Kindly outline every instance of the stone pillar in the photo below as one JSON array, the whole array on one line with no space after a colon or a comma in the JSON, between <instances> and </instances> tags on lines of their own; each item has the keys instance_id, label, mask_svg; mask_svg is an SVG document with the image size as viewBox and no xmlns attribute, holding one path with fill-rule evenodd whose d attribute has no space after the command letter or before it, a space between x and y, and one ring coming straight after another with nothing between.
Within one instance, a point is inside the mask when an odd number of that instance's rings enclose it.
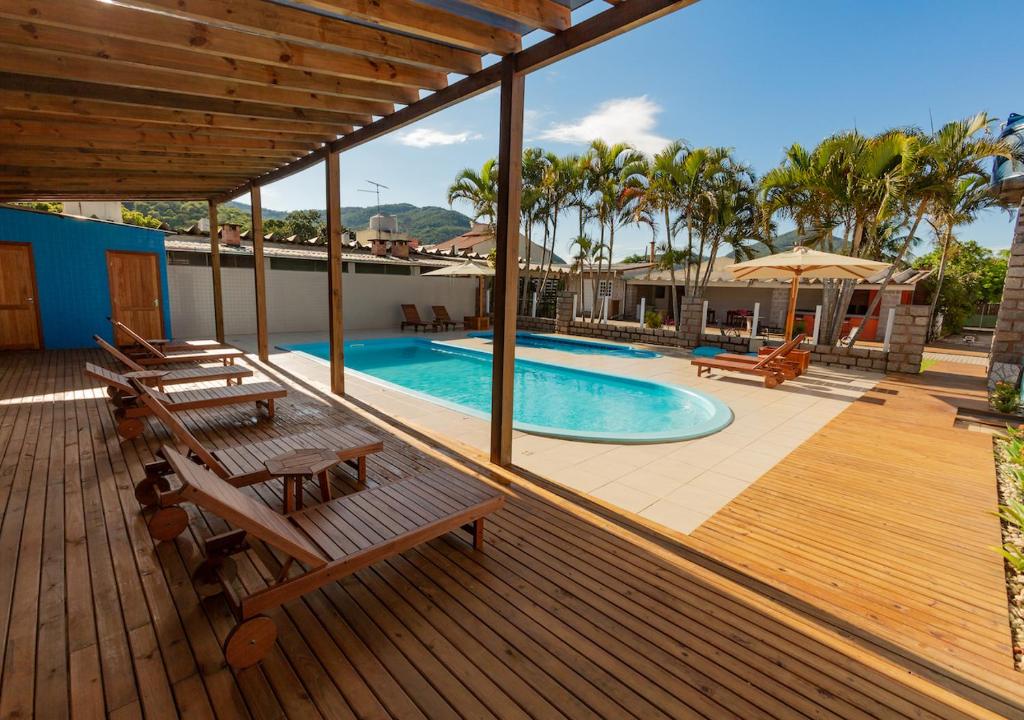
<instances>
[{"instance_id":1,"label":"stone pillar","mask_svg":"<svg viewBox=\"0 0 1024 720\"><path fill-rule=\"evenodd\" d=\"M681 300L681 305L679 323L679 336L681 344L685 347L697 347L700 343L701 317L703 310L703 298L687 298Z\"/></svg>"},{"instance_id":2,"label":"stone pillar","mask_svg":"<svg viewBox=\"0 0 1024 720\"><path fill-rule=\"evenodd\" d=\"M562 292L558 294L556 301L555 322L555 329L556 333L569 334L569 328L570 324L573 320L573 305L576 294L572 292Z\"/></svg>"},{"instance_id":3,"label":"stone pillar","mask_svg":"<svg viewBox=\"0 0 1024 720\"><path fill-rule=\"evenodd\" d=\"M773 327L778 328L783 328L785 324L789 301L789 294L790 290L788 284L781 287L773 288L771 292L770 306L765 314L768 322L762 320L762 324L769 324Z\"/></svg>"},{"instance_id":4,"label":"stone pillar","mask_svg":"<svg viewBox=\"0 0 1024 720\"><path fill-rule=\"evenodd\" d=\"M1001 380L1015 382L1024 358L1024 199L1018 209L1004 289L998 314L989 364L989 383Z\"/></svg>"},{"instance_id":5,"label":"stone pillar","mask_svg":"<svg viewBox=\"0 0 1024 720\"><path fill-rule=\"evenodd\" d=\"M918 374L920 370L927 333L929 305L899 305L896 310L893 330L890 340L890 350L887 357L886 372Z\"/></svg>"}]
</instances>

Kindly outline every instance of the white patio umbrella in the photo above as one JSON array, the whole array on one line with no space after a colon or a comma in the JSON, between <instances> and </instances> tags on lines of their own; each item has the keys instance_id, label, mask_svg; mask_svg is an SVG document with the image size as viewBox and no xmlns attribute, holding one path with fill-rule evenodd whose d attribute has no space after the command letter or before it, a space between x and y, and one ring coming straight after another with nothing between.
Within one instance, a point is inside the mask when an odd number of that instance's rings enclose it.
<instances>
[{"instance_id":1,"label":"white patio umbrella","mask_svg":"<svg viewBox=\"0 0 1024 720\"><path fill-rule=\"evenodd\" d=\"M495 271L490 266L467 259L460 265L450 265L421 274L424 276L437 277L477 277L479 281L478 308L478 315L483 316L484 309L485 278L495 276Z\"/></svg>"},{"instance_id":2,"label":"white patio umbrella","mask_svg":"<svg viewBox=\"0 0 1024 720\"><path fill-rule=\"evenodd\" d=\"M785 340L791 339L794 322L800 277L827 279L848 279L863 280L889 268L889 264L860 258L818 251L802 246L796 246L792 250L731 265L726 268L738 279L791 279L791 284L785 330Z\"/></svg>"}]
</instances>

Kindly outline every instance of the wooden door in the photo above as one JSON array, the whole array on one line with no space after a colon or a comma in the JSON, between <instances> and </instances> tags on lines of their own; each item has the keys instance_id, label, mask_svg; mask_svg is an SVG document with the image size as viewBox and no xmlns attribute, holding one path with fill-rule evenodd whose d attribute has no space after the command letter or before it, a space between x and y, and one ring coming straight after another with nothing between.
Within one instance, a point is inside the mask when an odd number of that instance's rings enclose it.
<instances>
[{"instance_id":1,"label":"wooden door","mask_svg":"<svg viewBox=\"0 0 1024 720\"><path fill-rule=\"evenodd\" d=\"M0 242L0 349L41 349L40 323L34 267L31 244Z\"/></svg>"},{"instance_id":2,"label":"wooden door","mask_svg":"<svg viewBox=\"0 0 1024 720\"><path fill-rule=\"evenodd\" d=\"M146 339L163 338L163 315L161 305L161 285L157 254L115 251L107 251L108 275L111 299L112 319L124 323ZM133 344L133 340L122 333L116 333L115 342L119 345Z\"/></svg>"}]
</instances>

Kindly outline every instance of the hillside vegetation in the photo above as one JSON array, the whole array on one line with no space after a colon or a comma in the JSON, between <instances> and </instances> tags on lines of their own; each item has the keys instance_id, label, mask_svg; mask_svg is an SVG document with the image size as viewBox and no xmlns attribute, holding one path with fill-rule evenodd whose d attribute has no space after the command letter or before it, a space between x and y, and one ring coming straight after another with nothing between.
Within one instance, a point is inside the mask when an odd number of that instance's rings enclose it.
<instances>
[{"instance_id":1,"label":"hillside vegetation","mask_svg":"<svg viewBox=\"0 0 1024 720\"><path fill-rule=\"evenodd\" d=\"M435 206L419 207L406 203L382 205L380 209L383 214L397 216L400 230L407 232L426 244L435 244L462 234L470 228L470 218L460 212ZM123 203L126 209L157 218L175 229L186 228L207 216L207 204L200 201L167 201L151 202L138 201ZM218 219L222 222L236 223L245 230L250 228L250 207L246 203L230 202L218 206ZM342 222L346 228L356 230L368 228L369 218L377 212L376 206L368 207L351 206L342 208ZM293 213L263 208L263 219L269 230L279 231L288 234L290 214L308 221L311 211L297 211ZM325 214L323 210L316 210L322 221ZM303 223L299 227L307 227L309 223Z\"/></svg>"}]
</instances>

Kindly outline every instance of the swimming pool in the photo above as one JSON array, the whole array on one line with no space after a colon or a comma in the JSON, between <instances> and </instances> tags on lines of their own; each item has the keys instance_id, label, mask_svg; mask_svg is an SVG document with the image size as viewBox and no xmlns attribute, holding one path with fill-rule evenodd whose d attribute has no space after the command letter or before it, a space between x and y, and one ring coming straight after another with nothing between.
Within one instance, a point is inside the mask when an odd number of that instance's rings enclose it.
<instances>
[{"instance_id":1,"label":"swimming pool","mask_svg":"<svg viewBox=\"0 0 1024 720\"><path fill-rule=\"evenodd\" d=\"M549 336L524 332L516 332L516 344L521 346L557 350L584 355L605 355L621 357L644 358L656 358L661 356L657 353L645 350L639 350L629 346L618 345L571 338ZM470 332L469 337L493 340L493 332Z\"/></svg>"},{"instance_id":2,"label":"swimming pool","mask_svg":"<svg viewBox=\"0 0 1024 720\"><path fill-rule=\"evenodd\" d=\"M721 430L732 421L732 411L719 400L687 388L519 359L515 362L513 423L516 429L535 434L598 442L641 443L672 441L701 437ZM379 383L395 387L441 405L482 417L490 417L492 354L420 338L401 338L345 342L345 367ZM327 342L284 346L286 350L302 352L322 360L329 358Z\"/></svg>"}]
</instances>

